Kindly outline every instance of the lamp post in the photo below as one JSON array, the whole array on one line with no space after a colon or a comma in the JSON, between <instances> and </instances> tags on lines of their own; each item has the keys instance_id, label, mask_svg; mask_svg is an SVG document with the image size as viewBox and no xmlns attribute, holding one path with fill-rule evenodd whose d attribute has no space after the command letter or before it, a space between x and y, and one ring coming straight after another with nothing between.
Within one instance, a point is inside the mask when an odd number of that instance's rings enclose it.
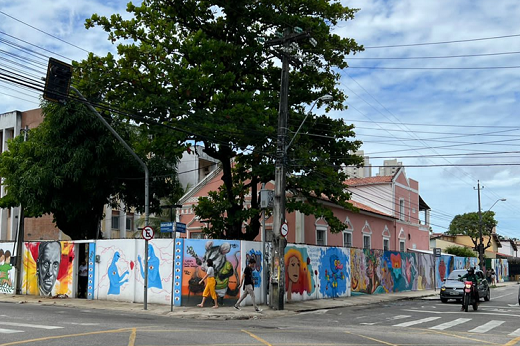
<instances>
[{"instance_id":1,"label":"lamp post","mask_svg":"<svg viewBox=\"0 0 520 346\"><path fill-rule=\"evenodd\" d=\"M484 256L483 233L483 225L481 207L480 191L484 188L484 186L480 187L480 185L479 180L477 186L476 190L478 190L478 201L479 229L479 241L478 245L479 265L480 269L484 272L485 267L484 264ZM503 198L495 201L493 204L486 212L491 210L499 201L507 201L505 200L507 199Z\"/></svg>"},{"instance_id":2,"label":"lamp post","mask_svg":"<svg viewBox=\"0 0 520 346\"><path fill-rule=\"evenodd\" d=\"M275 171L275 184L273 204L273 241L271 249L271 269L270 296L270 307L279 311L284 309L284 288L285 278L284 257L285 241L283 241L281 234L281 228L284 223L285 217L286 187L286 167L287 151L315 106L320 101L328 101L332 100L332 95L323 95L314 101L309 111L293 136L288 145L285 146L287 117L287 110L283 111L284 107L281 108L279 119L277 151ZM287 102L284 100L283 104L287 107Z\"/></svg>"}]
</instances>

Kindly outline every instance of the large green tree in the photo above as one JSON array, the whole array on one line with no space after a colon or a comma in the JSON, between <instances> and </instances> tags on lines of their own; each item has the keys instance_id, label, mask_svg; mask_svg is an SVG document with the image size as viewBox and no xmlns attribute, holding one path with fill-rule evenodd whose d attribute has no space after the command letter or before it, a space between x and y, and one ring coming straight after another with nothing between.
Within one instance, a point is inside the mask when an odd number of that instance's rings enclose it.
<instances>
[{"instance_id":1,"label":"large green tree","mask_svg":"<svg viewBox=\"0 0 520 346\"><path fill-rule=\"evenodd\" d=\"M449 226L449 231L445 234L456 235L465 235L470 237L474 245L474 249L478 252L478 245L480 242L480 230L482 230L483 238L488 236L488 242L484 245L484 249L491 247L491 235L494 228L498 224L494 217L495 213L492 211L481 212L482 222L480 222L479 212L473 212L457 215L454 217Z\"/></svg>"},{"instance_id":2,"label":"large green tree","mask_svg":"<svg viewBox=\"0 0 520 346\"><path fill-rule=\"evenodd\" d=\"M308 39L299 41L299 47L292 47L286 52L305 64L294 66L290 72L289 111L288 133L290 139L305 117L309 105L325 93L335 97L327 110L345 111L346 94L338 87L341 70L347 67L346 56L362 49L353 39L340 37L332 31L338 23L353 19L357 10L326 0L219 0L201 1L143 0L139 7L129 2L127 9L131 18L126 20L119 13L108 17L94 15L86 21L86 28L101 26L108 34L108 39L117 45L117 57L111 54L103 57L92 55L75 66L81 74L83 90L97 90L107 101L130 113L141 116L142 120L166 124L185 134L185 139L203 144L205 153L221 162L223 185L206 198L200 199L195 211L202 219L209 220L211 226L205 231L214 237L234 239L252 239L259 233L260 217L258 186L274 179L274 159L276 150L279 95L281 81L280 48L266 43L278 38L276 32L293 31L298 27L309 33L316 42L316 47ZM343 165L359 165L362 159L352 154L362 144L354 139L353 127L340 119L323 115L310 118L303 126L298 137L288 151L288 176L287 187L292 193L286 204L289 211L297 210L325 218L334 232L344 229L342 222L334 216L323 200L351 209L344 183L346 176L339 168ZM154 136L158 141L168 137L165 132L162 136ZM250 206L248 196L253 196Z\"/></svg>"},{"instance_id":3,"label":"large green tree","mask_svg":"<svg viewBox=\"0 0 520 346\"><path fill-rule=\"evenodd\" d=\"M28 136L19 136L10 141L8 146L9 150L0 155L0 171L7 193L0 201L1 207L10 207L22 205L26 216L38 217L44 214L52 214L57 227L73 239L91 239L99 237L98 231L105 204L117 204L121 201L125 202L127 208L136 207L139 212L144 210L144 173L141 167L119 142L86 106L71 99L66 105L43 102L42 107L44 119L41 125L29 131ZM150 186L151 204L151 210L160 212L159 197L180 191L177 182L165 178L172 175L171 167L158 156L146 157L148 145L142 141L137 128L115 122L110 118L106 118L129 143L139 143L135 146L141 149L140 156L145 160L152 176L156 175L162 178L152 179Z\"/></svg>"}]
</instances>

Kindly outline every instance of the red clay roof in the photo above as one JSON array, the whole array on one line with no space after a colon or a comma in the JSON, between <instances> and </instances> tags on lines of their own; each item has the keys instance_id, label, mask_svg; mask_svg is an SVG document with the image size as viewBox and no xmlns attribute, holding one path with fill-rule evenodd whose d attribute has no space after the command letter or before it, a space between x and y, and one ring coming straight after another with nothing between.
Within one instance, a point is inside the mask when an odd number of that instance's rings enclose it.
<instances>
[{"instance_id":1,"label":"red clay roof","mask_svg":"<svg viewBox=\"0 0 520 346\"><path fill-rule=\"evenodd\" d=\"M366 185L379 184L388 183L392 182L393 176L376 176L372 177L362 178L357 178L347 179L344 183L348 186L359 186Z\"/></svg>"}]
</instances>

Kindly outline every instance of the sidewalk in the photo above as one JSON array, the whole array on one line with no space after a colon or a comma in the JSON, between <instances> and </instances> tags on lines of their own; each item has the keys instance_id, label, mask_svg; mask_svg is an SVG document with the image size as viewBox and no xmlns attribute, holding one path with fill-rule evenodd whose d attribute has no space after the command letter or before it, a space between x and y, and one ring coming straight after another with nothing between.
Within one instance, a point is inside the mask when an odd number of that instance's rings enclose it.
<instances>
[{"instance_id":1,"label":"sidewalk","mask_svg":"<svg viewBox=\"0 0 520 346\"><path fill-rule=\"evenodd\" d=\"M155 304L147 304L147 310L144 310L144 304L101 300L91 300L71 298L48 298L24 295L6 295L0 294L0 303L8 303L50 305L68 307L79 309L95 309L117 311L121 311L179 318L204 319L250 319L275 317L291 315L302 312L353 306L359 306L410 299L428 299L435 300L439 299L439 290L433 290L411 291L372 295L356 295L344 298L311 300L286 303L284 310L273 310L265 306L259 306L264 310L260 313L255 312L252 306L242 307L240 311L235 309L231 306L224 306L213 310L210 303L206 308L190 307L173 307L173 313L169 305ZM511 285L517 285L517 281L501 283L496 287Z\"/></svg>"}]
</instances>

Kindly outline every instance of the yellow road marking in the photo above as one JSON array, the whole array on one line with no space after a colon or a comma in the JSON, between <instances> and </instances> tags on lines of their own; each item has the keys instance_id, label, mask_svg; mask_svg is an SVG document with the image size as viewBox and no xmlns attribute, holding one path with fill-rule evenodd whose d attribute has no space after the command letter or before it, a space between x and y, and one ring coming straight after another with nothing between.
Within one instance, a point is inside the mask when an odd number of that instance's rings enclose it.
<instances>
[{"instance_id":1,"label":"yellow road marking","mask_svg":"<svg viewBox=\"0 0 520 346\"><path fill-rule=\"evenodd\" d=\"M251 337L264 344L264 345L271 346L272 346L271 344L259 337L253 334L248 331L244 330L240 330L245 333L246 333L251 336Z\"/></svg>"},{"instance_id":2,"label":"yellow road marking","mask_svg":"<svg viewBox=\"0 0 520 346\"><path fill-rule=\"evenodd\" d=\"M129 338L129 341L128 346L133 346L135 345L136 333L136 328L133 328Z\"/></svg>"},{"instance_id":3,"label":"yellow road marking","mask_svg":"<svg viewBox=\"0 0 520 346\"><path fill-rule=\"evenodd\" d=\"M125 332L129 330L131 330L131 328L125 328L121 329L103 331L100 331L84 333L64 335L52 336L34 339L23 340L19 341L12 342L0 344L0 346L5 346L18 345L22 344L48 340L74 337L92 335L100 334L115 333L120 333Z\"/></svg>"},{"instance_id":4,"label":"yellow road marking","mask_svg":"<svg viewBox=\"0 0 520 346\"><path fill-rule=\"evenodd\" d=\"M357 336L370 340L383 344L391 346L399 346L399 345L391 343L381 340L380 340L370 337L345 331L345 333Z\"/></svg>"},{"instance_id":5,"label":"yellow road marking","mask_svg":"<svg viewBox=\"0 0 520 346\"><path fill-rule=\"evenodd\" d=\"M520 341L520 337L518 337L514 339L503 345L504 346L511 346L515 345Z\"/></svg>"},{"instance_id":6,"label":"yellow road marking","mask_svg":"<svg viewBox=\"0 0 520 346\"><path fill-rule=\"evenodd\" d=\"M494 345L500 345L500 344L492 342L481 340L473 338L467 337L460 335L445 332L433 330L428 330L429 332L458 338L469 340L482 343Z\"/></svg>"}]
</instances>

